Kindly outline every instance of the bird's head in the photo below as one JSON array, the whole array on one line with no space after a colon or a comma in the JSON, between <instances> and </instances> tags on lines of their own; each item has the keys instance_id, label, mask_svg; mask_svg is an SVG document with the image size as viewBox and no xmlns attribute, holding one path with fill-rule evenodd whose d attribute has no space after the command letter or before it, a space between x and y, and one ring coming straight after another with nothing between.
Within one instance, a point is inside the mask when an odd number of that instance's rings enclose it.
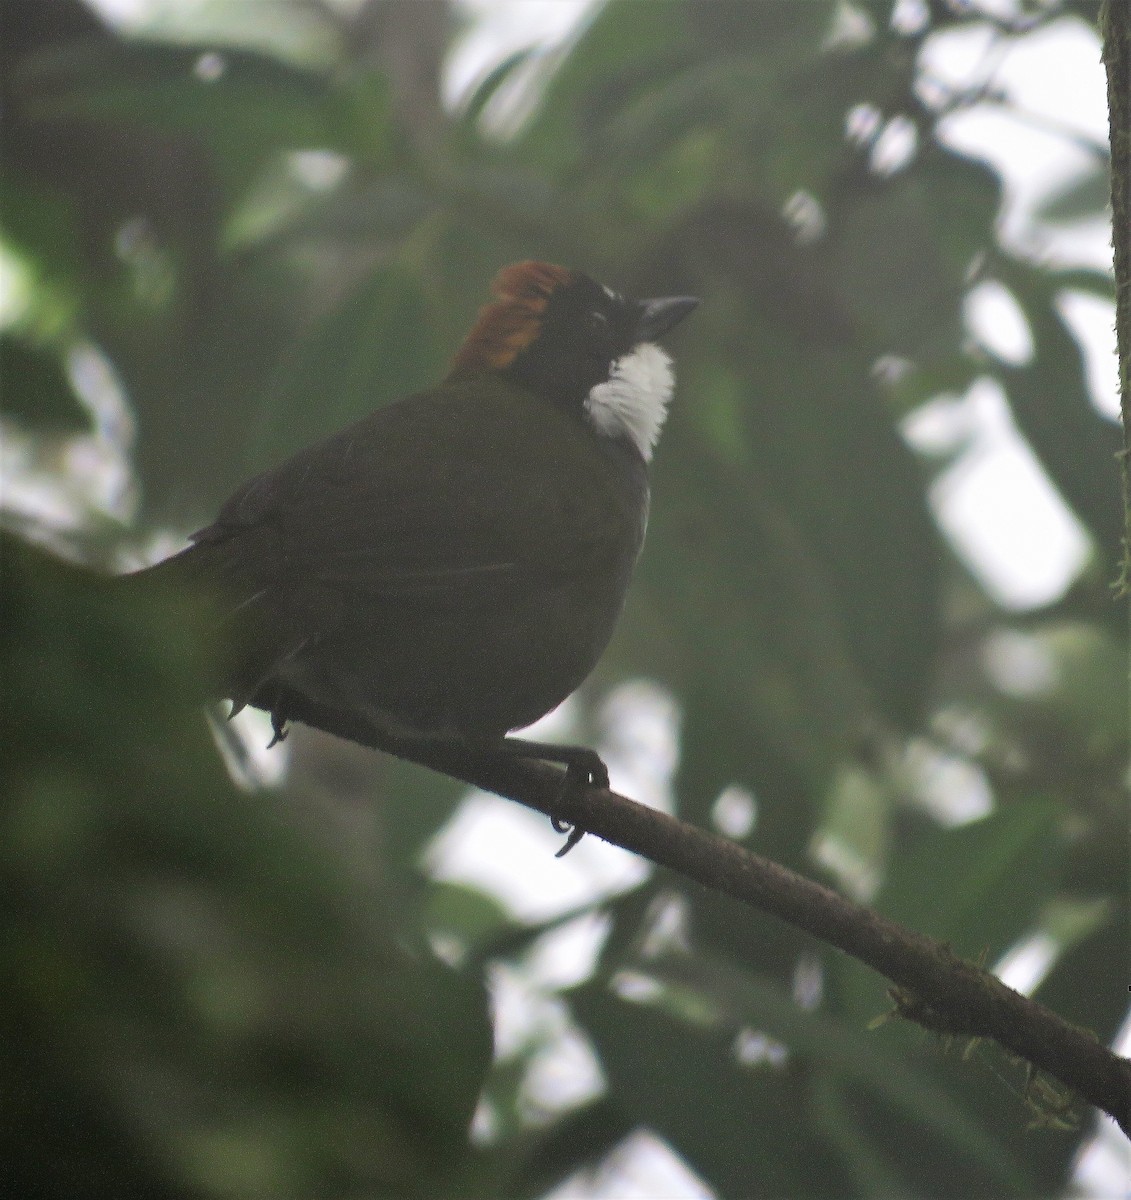
<instances>
[{"instance_id":1,"label":"bird's head","mask_svg":"<svg viewBox=\"0 0 1131 1200\"><path fill-rule=\"evenodd\" d=\"M600 435L629 440L645 460L649 459L663 423L674 385L670 356L653 343L698 306L695 297L673 297L639 301L622 296L581 273L544 262L526 261L503 268L493 283L494 300L484 307L456 356L452 371L490 371L499 373L577 413Z\"/></svg>"}]
</instances>

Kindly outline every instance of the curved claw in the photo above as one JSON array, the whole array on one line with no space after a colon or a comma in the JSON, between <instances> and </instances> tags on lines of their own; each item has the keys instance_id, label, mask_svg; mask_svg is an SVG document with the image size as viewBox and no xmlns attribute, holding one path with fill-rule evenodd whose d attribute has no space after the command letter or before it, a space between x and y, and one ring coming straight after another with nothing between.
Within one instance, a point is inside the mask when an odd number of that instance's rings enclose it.
<instances>
[{"instance_id":1,"label":"curved claw","mask_svg":"<svg viewBox=\"0 0 1131 1200\"><path fill-rule=\"evenodd\" d=\"M586 831L579 826L569 826L567 825L563 828L558 828L557 831L563 833L568 829L568 834L567 839L563 846L556 852L555 858L562 858L572 850L582 839L585 835Z\"/></svg>"},{"instance_id":2,"label":"curved claw","mask_svg":"<svg viewBox=\"0 0 1131 1200\"><path fill-rule=\"evenodd\" d=\"M271 740L267 745L267 749L271 749L277 744L285 740L288 735L289 731L287 727L287 718L279 712L273 710L271 713L271 720L273 732L273 736Z\"/></svg>"},{"instance_id":3,"label":"curved claw","mask_svg":"<svg viewBox=\"0 0 1131 1200\"><path fill-rule=\"evenodd\" d=\"M501 755L511 758L539 760L564 766L565 770L558 798L559 806L573 788L584 790L590 787L609 789L609 776L607 767L597 752L587 747L572 745L560 745L508 737L493 749ZM567 836L566 843L558 853L557 858L569 852L584 836L586 830L556 816L550 817L554 831Z\"/></svg>"}]
</instances>

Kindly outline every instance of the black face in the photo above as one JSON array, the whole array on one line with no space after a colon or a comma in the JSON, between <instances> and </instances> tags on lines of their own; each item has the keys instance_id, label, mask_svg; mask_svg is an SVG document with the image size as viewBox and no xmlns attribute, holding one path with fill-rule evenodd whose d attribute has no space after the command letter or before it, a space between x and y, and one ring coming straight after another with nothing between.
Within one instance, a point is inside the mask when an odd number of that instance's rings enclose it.
<instances>
[{"instance_id":1,"label":"black face","mask_svg":"<svg viewBox=\"0 0 1131 1200\"><path fill-rule=\"evenodd\" d=\"M580 405L594 386L608 379L612 364L641 340L640 327L645 306L639 302L611 295L589 277L577 273L574 282L553 292L543 315L541 330L536 340L518 355L506 372L539 394L548 395L560 403Z\"/></svg>"}]
</instances>

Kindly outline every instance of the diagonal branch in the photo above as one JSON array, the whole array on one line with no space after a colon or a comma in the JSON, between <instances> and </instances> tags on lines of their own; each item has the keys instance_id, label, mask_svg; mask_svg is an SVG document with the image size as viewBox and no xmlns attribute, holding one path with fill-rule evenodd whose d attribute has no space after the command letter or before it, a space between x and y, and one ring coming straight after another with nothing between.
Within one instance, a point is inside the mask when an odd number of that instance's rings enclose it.
<instances>
[{"instance_id":1,"label":"diagonal branch","mask_svg":"<svg viewBox=\"0 0 1131 1200\"><path fill-rule=\"evenodd\" d=\"M608 790L590 788L562 794L562 772L544 764L482 755L451 747L393 745L380 737L362 719L291 696L288 700L290 717L366 746L387 751L571 824L782 920L851 955L893 982L898 1013L937 1033L991 1039L1059 1081L1108 1114L1131 1136L1131 1062L1114 1054L1091 1034L1010 988L993 975L957 956L948 948L720 836L705 831Z\"/></svg>"}]
</instances>

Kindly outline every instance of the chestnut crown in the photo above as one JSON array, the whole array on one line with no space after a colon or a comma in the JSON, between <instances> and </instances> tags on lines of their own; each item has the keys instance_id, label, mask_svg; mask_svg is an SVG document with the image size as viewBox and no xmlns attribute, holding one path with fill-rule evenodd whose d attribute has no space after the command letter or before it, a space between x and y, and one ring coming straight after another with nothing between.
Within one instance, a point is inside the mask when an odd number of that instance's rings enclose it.
<instances>
[{"instance_id":1,"label":"chestnut crown","mask_svg":"<svg viewBox=\"0 0 1131 1200\"><path fill-rule=\"evenodd\" d=\"M600 434L628 438L647 460L658 435L674 385L669 357L652 343L695 309L699 301L691 297L670 297L641 301L619 295L583 273L544 262L525 261L503 268L493 283L494 300L484 307L454 360L453 372L483 370L499 372L558 404L580 412Z\"/></svg>"}]
</instances>

